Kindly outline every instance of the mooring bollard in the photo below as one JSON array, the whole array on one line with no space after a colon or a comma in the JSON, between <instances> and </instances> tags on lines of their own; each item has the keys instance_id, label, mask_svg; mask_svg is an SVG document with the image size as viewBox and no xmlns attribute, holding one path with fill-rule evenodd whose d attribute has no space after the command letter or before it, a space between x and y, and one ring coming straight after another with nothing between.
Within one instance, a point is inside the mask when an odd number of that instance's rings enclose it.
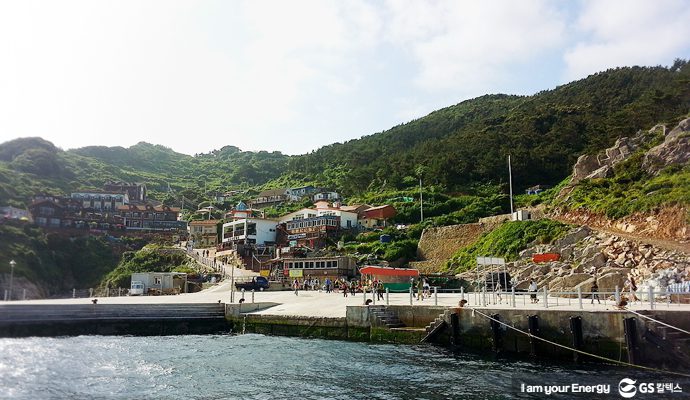
<instances>
[{"instance_id":1,"label":"mooring bollard","mask_svg":"<svg viewBox=\"0 0 690 400\"><path fill-rule=\"evenodd\" d=\"M245 290L243 287L241 290L241 299L244 299L245 297Z\"/></svg>"},{"instance_id":2,"label":"mooring bollard","mask_svg":"<svg viewBox=\"0 0 690 400\"><path fill-rule=\"evenodd\" d=\"M464 295L464 287L462 287L460 288L461 296L461 301L464 300L465 300Z\"/></svg>"},{"instance_id":3,"label":"mooring bollard","mask_svg":"<svg viewBox=\"0 0 690 400\"><path fill-rule=\"evenodd\" d=\"M386 288L386 305L389 305L389 288Z\"/></svg>"},{"instance_id":4,"label":"mooring bollard","mask_svg":"<svg viewBox=\"0 0 690 400\"><path fill-rule=\"evenodd\" d=\"M512 287L511 290L511 297L512 307L515 308L516 308L516 300L515 291L515 287Z\"/></svg>"},{"instance_id":5,"label":"mooring bollard","mask_svg":"<svg viewBox=\"0 0 690 400\"><path fill-rule=\"evenodd\" d=\"M251 302L254 303L255 301L255 291L253 288L251 291Z\"/></svg>"},{"instance_id":6,"label":"mooring bollard","mask_svg":"<svg viewBox=\"0 0 690 400\"><path fill-rule=\"evenodd\" d=\"M545 286L543 292L544 293L543 297L544 301L544 308L548 308L548 290Z\"/></svg>"},{"instance_id":7,"label":"mooring bollard","mask_svg":"<svg viewBox=\"0 0 690 400\"><path fill-rule=\"evenodd\" d=\"M582 288L580 287L578 287L577 290L579 306L579 309L583 309L582 294Z\"/></svg>"},{"instance_id":8,"label":"mooring bollard","mask_svg":"<svg viewBox=\"0 0 690 400\"><path fill-rule=\"evenodd\" d=\"M438 296L437 287L434 287L434 294L435 304L437 307L438 303Z\"/></svg>"}]
</instances>

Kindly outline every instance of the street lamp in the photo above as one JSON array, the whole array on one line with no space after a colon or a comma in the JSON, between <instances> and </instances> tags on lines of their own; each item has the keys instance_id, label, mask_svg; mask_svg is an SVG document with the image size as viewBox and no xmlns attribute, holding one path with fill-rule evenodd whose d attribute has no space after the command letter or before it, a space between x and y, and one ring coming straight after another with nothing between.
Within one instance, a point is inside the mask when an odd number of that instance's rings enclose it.
<instances>
[{"instance_id":1,"label":"street lamp","mask_svg":"<svg viewBox=\"0 0 690 400\"><path fill-rule=\"evenodd\" d=\"M9 264L10 264L11 270L10 280L9 289L9 295L8 299L10 300L12 299L13 281L13 272L16 265L16 262L13 260L11 260Z\"/></svg>"}]
</instances>

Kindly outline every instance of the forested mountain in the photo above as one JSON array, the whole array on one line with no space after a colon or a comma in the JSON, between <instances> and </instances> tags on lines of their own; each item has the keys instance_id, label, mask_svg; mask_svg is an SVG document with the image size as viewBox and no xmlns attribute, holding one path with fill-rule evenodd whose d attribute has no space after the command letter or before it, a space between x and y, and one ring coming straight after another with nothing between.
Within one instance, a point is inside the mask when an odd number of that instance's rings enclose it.
<instances>
[{"instance_id":1,"label":"forested mountain","mask_svg":"<svg viewBox=\"0 0 690 400\"><path fill-rule=\"evenodd\" d=\"M512 154L514 183L519 187L541 184L554 184L568 175L577 157L583 153L592 153L611 145L618 137L631 135L640 129L646 129L661 121L672 125L690 110L690 66L686 61L676 60L672 67L638 67L613 69L531 96L488 95L463 102L434 112L425 117L361 139L326 146L310 154L289 159L289 171L296 178L325 181L349 194L358 193L368 189L407 187L420 172L426 182L438 184L450 191L460 191L477 182L501 182L506 180L506 157Z\"/></svg>"},{"instance_id":2,"label":"forested mountain","mask_svg":"<svg viewBox=\"0 0 690 400\"><path fill-rule=\"evenodd\" d=\"M512 154L514 183L518 189L535 184L552 184L563 180L579 154L600 150L610 145L617 137L629 135L660 122L667 122L671 125L690 111L690 66L685 60L678 60L670 67L638 67L613 69L531 96L487 95L436 111L427 116L382 132L346 142L329 145L308 154L290 157L277 152L243 152L232 146L193 156L177 153L168 148L143 142L131 147L89 147L65 151L40 138L23 138L0 144L0 204L23 205L32 194L43 190L66 193L77 189L100 188L105 180L145 181L154 196L172 203L173 198L166 194L168 186L178 193L191 197L209 190L223 191L234 187L255 188L307 182L334 188L349 196L361 196L365 193L403 189L414 186L419 176L428 184L445 193L474 193L477 184L500 184L506 181L506 155Z\"/></svg>"}]
</instances>

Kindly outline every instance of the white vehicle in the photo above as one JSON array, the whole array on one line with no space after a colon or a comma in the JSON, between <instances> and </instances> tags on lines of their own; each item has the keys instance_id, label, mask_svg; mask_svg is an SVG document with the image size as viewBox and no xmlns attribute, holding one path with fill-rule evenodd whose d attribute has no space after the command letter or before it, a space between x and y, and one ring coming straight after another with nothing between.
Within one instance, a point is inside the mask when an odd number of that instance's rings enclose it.
<instances>
[{"instance_id":1,"label":"white vehicle","mask_svg":"<svg viewBox=\"0 0 690 400\"><path fill-rule=\"evenodd\" d=\"M132 280L129 294L130 296L137 295L143 295L144 293L144 286L143 282L139 281L133 281Z\"/></svg>"}]
</instances>

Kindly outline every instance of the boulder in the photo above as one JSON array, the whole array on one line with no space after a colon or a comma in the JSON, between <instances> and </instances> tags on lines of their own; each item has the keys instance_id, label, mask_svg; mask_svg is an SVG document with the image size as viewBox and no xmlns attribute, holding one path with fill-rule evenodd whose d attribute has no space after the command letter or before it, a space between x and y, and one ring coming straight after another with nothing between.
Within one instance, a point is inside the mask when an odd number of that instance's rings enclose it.
<instances>
[{"instance_id":1,"label":"boulder","mask_svg":"<svg viewBox=\"0 0 690 400\"><path fill-rule=\"evenodd\" d=\"M574 166L571 180L571 184L574 184L586 178L592 172L600 167L600 164L598 160L596 155L585 155L580 156L577 160Z\"/></svg>"},{"instance_id":2,"label":"boulder","mask_svg":"<svg viewBox=\"0 0 690 400\"><path fill-rule=\"evenodd\" d=\"M605 165L595 170L586 177L586 179L595 179L608 178L612 176L613 176L613 170L609 165Z\"/></svg>"},{"instance_id":3,"label":"boulder","mask_svg":"<svg viewBox=\"0 0 690 400\"><path fill-rule=\"evenodd\" d=\"M574 229L569 232L563 237L557 240L555 243L556 246L562 248L573 245L583 239L590 235L592 231L589 227L585 225Z\"/></svg>"},{"instance_id":4,"label":"boulder","mask_svg":"<svg viewBox=\"0 0 690 400\"><path fill-rule=\"evenodd\" d=\"M579 284L584 281L593 277L589 274L585 273L576 273L563 277L563 287L566 291L570 291Z\"/></svg>"},{"instance_id":5,"label":"boulder","mask_svg":"<svg viewBox=\"0 0 690 400\"><path fill-rule=\"evenodd\" d=\"M530 282L529 278L528 280L524 280L520 281L514 286L516 290L527 290L529 286Z\"/></svg>"},{"instance_id":6,"label":"boulder","mask_svg":"<svg viewBox=\"0 0 690 400\"><path fill-rule=\"evenodd\" d=\"M627 275L619 272L610 272L600 276L597 280L600 292L614 292L617 285L619 291L622 291L624 286L625 280L627 279Z\"/></svg>"},{"instance_id":7,"label":"boulder","mask_svg":"<svg viewBox=\"0 0 690 400\"><path fill-rule=\"evenodd\" d=\"M667 134L663 143L647 151L643 159L642 168L652 174L656 174L662 169L671 165L687 165L690 161L690 126L690 117L680 122L671 132Z\"/></svg>"},{"instance_id":8,"label":"boulder","mask_svg":"<svg viewBox=\"0 0 690 400\"><path fill-rule=\"evenodd\" d=\"M585 269L583 270L589 270L593 268L597 269L606 266L606 257L603 253L599 253L588 259L583 260L580 265Z\"/></svg>"}]
</instances>

